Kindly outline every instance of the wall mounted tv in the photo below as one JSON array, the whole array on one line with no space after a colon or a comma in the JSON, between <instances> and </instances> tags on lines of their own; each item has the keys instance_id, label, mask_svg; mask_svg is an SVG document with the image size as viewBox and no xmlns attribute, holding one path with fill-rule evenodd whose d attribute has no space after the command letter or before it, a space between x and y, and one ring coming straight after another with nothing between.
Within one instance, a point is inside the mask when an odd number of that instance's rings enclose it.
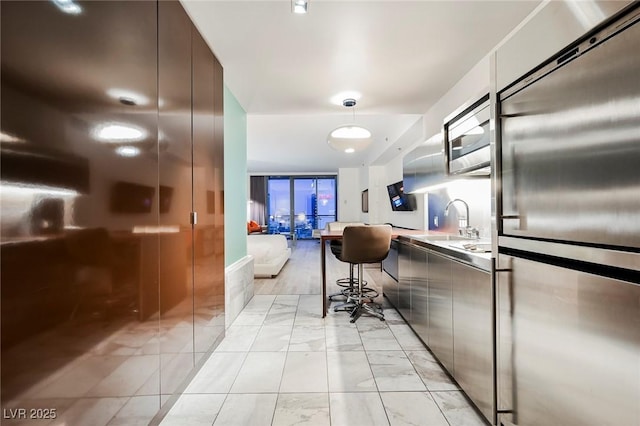
<instances>
[{"instance_id":1,"label":"wall mounted tv","mask_svg":"<svg viewBox=\"0 0 640 426\"><path fill-rule=\"evenodd\" d=\"M114 213L150 213L155 193L155 188L150 186L142 185L134 183L120 181L113 184L110 196L110 210Z\"/></svg>"},{"instance_id":2,"label":"wall mounted tv","mask_svg":"<svg viewBox=\"0 0 640 426\"><path fill-rule=\"evenodd\" d=\"M403 190L403 180L392 184L387 185L387 189L391 205L392 211L412 211L416 209L415 195L411 194L405 194Z\"/></svg>"}]
</instances>

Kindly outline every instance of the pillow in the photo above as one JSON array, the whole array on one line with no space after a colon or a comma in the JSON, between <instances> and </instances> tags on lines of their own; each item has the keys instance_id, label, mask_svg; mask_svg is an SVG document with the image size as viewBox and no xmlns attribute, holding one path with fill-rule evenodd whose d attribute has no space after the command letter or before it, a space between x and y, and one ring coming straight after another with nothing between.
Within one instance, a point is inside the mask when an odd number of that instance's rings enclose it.
<instances>
[{"instance_id":1,"label":"pillow","mask_svg":"<svg viewBox=\"0 0 640 426\"><path fill-rule=\"evenodd\" d=\"M248 233L255 232L261 232L262 229L260 225L256 222L252 220L250 221L249 221L247 225L247 229Z\"/></svg>"}]
</instances>

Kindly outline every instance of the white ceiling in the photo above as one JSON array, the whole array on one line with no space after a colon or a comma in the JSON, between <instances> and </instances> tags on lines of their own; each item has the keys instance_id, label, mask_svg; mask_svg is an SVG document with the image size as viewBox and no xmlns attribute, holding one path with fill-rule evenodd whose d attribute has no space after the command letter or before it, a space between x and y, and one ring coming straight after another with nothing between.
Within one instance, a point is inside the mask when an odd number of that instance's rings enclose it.
<instances>
[{"instance_id":1,"label":"white ceiling","mask_svg":"<svg viewBox=\"0 0 640 426\"><path fill-rule=\"evenodd\" d=\"M389 157L389 150L397 151L399 138L420 119L422 115L538 5L541 1L456 1L385 1L309 0L309 14L299 15L291 13L291 0L265 1L224 1L182 0L185 8L224 67L224 81L247 113L248 141L248 169L250 173L335 172L340 168L374 163L382 155ZM332 97L344 91L355 91L362 94L355 109L355 122L372 130L374 142L365 153L348 154L333 151L326 143L328 133L336 127L353 121L353 110L331 103Z\"/></svg>"}]
</instances>

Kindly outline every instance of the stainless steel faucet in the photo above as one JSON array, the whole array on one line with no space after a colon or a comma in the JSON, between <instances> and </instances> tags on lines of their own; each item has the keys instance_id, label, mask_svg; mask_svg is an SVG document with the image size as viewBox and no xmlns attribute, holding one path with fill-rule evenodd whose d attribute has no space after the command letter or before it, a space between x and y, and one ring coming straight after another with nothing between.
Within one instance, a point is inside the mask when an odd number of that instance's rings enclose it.
<instances>
[{"instance_id":1,"label":"stainless steel faucet","mask_svg":"<svg viewBox=\"0 0 640 426\"><path fill-rule=\"evenodd\" d=\"M457 198L448 202L445 208L444 215L448 217L449 208L452 204L456 202L460 202L464 204L466 212L465 221L465 227L461 226L461 218L459 218L459 231L467 236L472 237L479 237L479 232L475 229L470 227L469 212L469 207L467 203L461 199Z\"/></svg>"}]
</instances>

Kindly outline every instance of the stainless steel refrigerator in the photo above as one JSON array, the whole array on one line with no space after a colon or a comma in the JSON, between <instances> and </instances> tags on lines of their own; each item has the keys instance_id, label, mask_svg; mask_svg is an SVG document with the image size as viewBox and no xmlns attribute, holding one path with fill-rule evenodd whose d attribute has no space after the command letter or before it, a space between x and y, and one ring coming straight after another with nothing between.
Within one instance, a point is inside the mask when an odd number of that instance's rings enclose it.
<instances>
[{"instance_id":1,"label":"stainless steel refrigerator","mask_svg":"<svg viewBox=\"0 0 640 426\"><path fill-rule=\"evenodd\" d=\"M496 273L496 321L498 425L640 426L640 9L636 5L589 34L498 94L497 158L498 163L498 255Z\"/></svg>"}]
</instances>

